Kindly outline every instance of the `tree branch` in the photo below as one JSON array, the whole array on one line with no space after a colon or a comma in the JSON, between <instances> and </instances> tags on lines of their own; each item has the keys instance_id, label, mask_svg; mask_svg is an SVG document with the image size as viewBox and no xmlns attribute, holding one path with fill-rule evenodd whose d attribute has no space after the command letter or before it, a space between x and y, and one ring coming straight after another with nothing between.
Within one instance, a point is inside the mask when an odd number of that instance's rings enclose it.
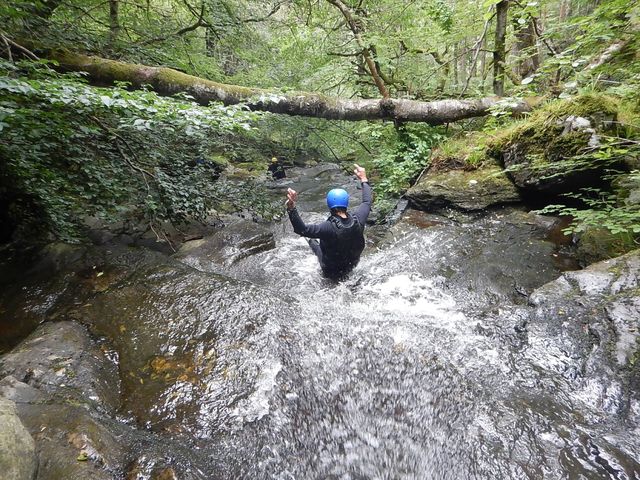
<instances>
[{"instance_id":1,"label":"tree branch","mask_svg":"<svg viewBox=\"0 0 640 480\"><path fill-rule=\"evenodd\" d=\"M538 18L536 17L530 16L534 30L536 35L544 44L552 55L557 55L558 53L553 44L544 37L539 30L538 23L537 24ZM518 0L513 0L517 5L522 8L523 7L522 3Z\"/></svg>"},{"instance_id":2,"label":"tree branch","mask_svg":"<svg viewBox=\"0 0 640 480\"><path fill-rule=\"evenodd\" d=\"M467 90L476 65L479 54L481 50L481 45L485 38L487 33L490 22L494 18L496 13L494 12L485 22L483 30L474 47L475 51L473 58L472 65L469 71L471 72L467 78L464 86L459 96L460 99Z\"/></svg>"},{"instance_id":3,"label":"tree branch","mask_svg":"<svg viewBox=\"0 0 640 480\"><path fill-rule=\"evenodd\" d=\"M610 45L594 60L586 67L590 70L592 70L602 65L612 58L615 54L622 50L629 42L629 40L624 41L619 41L614 43Z\"/></svg>"},{"instance_id":4,"label":"tree branch","mask_svg":"<svg viewBox=\"0 0 640 480\"><path fill-rule=\"evenodd\" d=\"M6 32L0 30L0 34L4 42L22 52L33 60L39 61L41 59L37 55L30 50L23 46L15 42L6 36ZM9 55L11 58L11 53L9 50Z\"/></svg>"},{"instance_id":5,"label":"tree branch","mask_svg":"<svg viewBox=\"0 0 640 480\"><path fill-rule=\"evenodd\" d=\"M169 38L181 36L187 33L195 30L200 27L206 26L208 27L212 26L208 22L204 21L205 7L205 3L203 2L199 13L196 22L177 31L166 36L149 39L139 43L140 46L143 46L168 40Z\"/></svg>"},{"instance_id":6,"label":"tree branch","mask_svg":"<svg viewBox=\"0 0 640 480\"><path fill-rule=\"evenodd\" d=\"M361 50L360 52L349 53L329 52L326 54L329 56L344 57L348 58L361 56L362 54Z\"/></svg>"},{"instance_id":7,"label":"tree branch","mask_svg":"<svg viewBox=\"0 0 640 480\"><path fill-rule=\"evenodd\" d=\"M103 130L122 142L132 154L135 159L136 155L135 152L126 140L111 129L102 122L95 116L89 117ZM118 143L115 143L122 156L128 165L133 169L141 173L146 184L146 179L145 175L155 179L155 175L151 173L147 170L134 164L129 159L120 148Z\"/></svg>"},{"instance_id":8,"label":"tree branch","mask_svg":"<svg viewBox=\"0 0 640 480\"><path fill-rule=\"evenodd\" d=\"M13 62L13 58L11 50L11 48L6 37L2 34L0 34L1 37L5 46L6 51L7 53L8 59L12 64Z\"/></svg>"},{"instance_id":9,"label":"tree branch","mask_svg":"<svg viewBox=\"0 0 640 480\"><path fill-rule=\"evenodd\" d=\"M499 97L489 97L472 100L445 100L426 102L404 99L349 99L330 97L315 93L297 92L282 93L219 83L186 74L169 68L144 66L55 50L47 52L50 58L57 60L61 70L88 72L89 79L102 85L120 81L129 82L134 89L149 84L159 95L173 95L180 92L189 93L198 104L207 105L213 102L221 102L226 105L242 104L250 110L337 120L388 120L425 122L434 125L452 122L466 118L486 115L491 107L499 101ZM513 109L516 113L531 110L525 102L520 102Z\"/></svg>"},{"instance_id":10,"label":"tree branch","mask_svg":"<svg viewBox=\"0 0 640 480\"><path fill-rule=\"evenodd\" d=\"M360 32L360 28L354 18L348 6L344 4L341 0L326 0L340 10L350 28L359 47L361 48L363 57L366 63L370 73L379 91L383 98L389 98L390 94L381 77L374 61L369 54L370 49L365 46Z\"/></svg>"}]
</instances>

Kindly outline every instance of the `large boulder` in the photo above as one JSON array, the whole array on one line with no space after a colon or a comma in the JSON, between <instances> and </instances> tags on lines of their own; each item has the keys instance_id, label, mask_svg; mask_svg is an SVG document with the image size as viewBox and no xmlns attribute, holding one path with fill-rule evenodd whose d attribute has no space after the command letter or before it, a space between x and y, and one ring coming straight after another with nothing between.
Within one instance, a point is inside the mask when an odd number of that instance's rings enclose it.
<instances>
[{"instance_id":1,"label":"large boulder","mask_svg":"<svg viewBox=\"0 0 640 480\"><path fill-rule=\"evenodd\" d=\"M0 397L0 470L2 478L14 480L31 480L35 478L37 467L37 458L35 452L35 444L33 439L22 423L17 414L14 402Z\"/></svg>"},{"instance_id":2,"label":"large boulder","mask_svg":"<svg viewBox=\"0 0 640 480\"><path fill-rule=\"evenodd\" d=\"M103 410L113 413L119 406L119 384L117 367L94 342L90 337L85 327L74 322L62 321L45 323L41 325L15 349L0 359L0 378L10 376L23 382L45 394L54 396L64 391L64 398L73 398L75 402L91 403Z\"/></svg>"},{"instance_id":3,"label":"large boulder","mask_svg":"<svg viewBox=\"0 0 640 480\"><path fill-rule=\"evenodd\" d=\"M412 205L422 210L431 210L446 206L452 206L467 211L474 211L486 209L487 207L518 202L520 198L518 190L497 165L492 167L469 171L461 170L453 170L426 175L415 185L407 191L406 195L410 200Z\"/></svg>"},{"instance_id":4,"label":"large boulder","mask_svg":"<svg viewBox=\"0 0 640 480\"><path fill-rule=\"evenodd\" d=\"M609 230L605 228L593 226L587 226L583 231L574 235L577 241L576 256L581 266L586 266L603 260L612 259L638 247L634 241L633 237L626 233L613 233Z\"/></svg>"},{"instance_id":5,"label":"large boulder","mask_svg":"<svg viewBox=\"0 0 640 480\"><path fill-rule=\"evenodd\" d=\"M584 270L564 273L561 277L536 290L530 297L530 302L534 308L527 325L527 345L524 354L543 370L550 370L570 381L579 393L579 397L591 407L620 417L633 419L632 424L638 425L640 417L640 295L640 249L620 257L594 264Z\"/></svg>"},{"instance_id":6,"label":"large boulder","mask_svg":"<svg viewBox=\"0 0 640 480\"><path fill-rule=\"evenodd\" d=\"M0 352L8 350L29 334L41 323L46 320L49 313L63 297L73 278L63 273L67 265L78 262L84 254L84 248L77 246L60 243L52 243L40 249L16 249L12 252L6 249L0 261Z\"/></svg>"},{"instance_id":7,"label":"large boulder","mask_svg":"<svg viewBox=\"0 0 640 480\"><path fill-rule=\"evenodd\" d=\"M38 479L111 479L124 461L125 451L118 438L126 428L117 427L115 432L104 426L98 418L105 414L114 416L119 404L120 387L117 367L96 344L82 325L67 321L44 323L12 351L0 358L0 395L16 402L20 417L35 439L35 446L39 460Z\"/></svg>"},{"instance_id":8,"label":"large boulder","mask_svg":"<svg viewBox=\"0 0 640 480\"><path fill-rule=\"evenodd\" d=\"M543 193L554 195L578 190L586 187L601 186L603 169L612 163L608 158L588 155L598 151L601 133L606 132L613 127L617 112L617 105L611 98L601 95L585 95L566 100L552 102L534 113L527 119L498 132L488 143L488 150L490 155L500 160L514 184L526 193Z\"/></svg>"},{"instance_id":9,"label":"large boulder","mask_svg":"<svg viewBox=\"0 0 640 480\"><path fill-rule=\"evenodd\" d=\"M611 198L615 198L616 209L610 211L606 218L601 213L592 217L586 217L586 221L581 226L581 232L574 234L577 241L577 255L582 265L587 265L599 261L616 257L637 248L637 242L640 231L640 173L632 172L628 174L618 176L613 183L614 191Z\"/></svg>"}]
</instances>

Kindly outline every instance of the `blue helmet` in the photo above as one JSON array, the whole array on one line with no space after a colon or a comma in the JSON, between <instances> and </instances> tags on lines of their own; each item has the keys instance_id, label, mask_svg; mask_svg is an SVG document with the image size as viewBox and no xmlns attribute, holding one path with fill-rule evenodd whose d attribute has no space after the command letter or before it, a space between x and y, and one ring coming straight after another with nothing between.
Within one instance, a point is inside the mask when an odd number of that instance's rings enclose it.
<instances>
[{"instance_id":1,"label":"blue helmet","mask_svg":"<svg viewBox=\"0 0 640 480\"><path fill-rule=\"evenodd\" d=\"M349 194L343 189L333 189L328 192L326 199L328 208L331 210L335 208L347 208L349 201Z\"/></svg>"}]
</instances>

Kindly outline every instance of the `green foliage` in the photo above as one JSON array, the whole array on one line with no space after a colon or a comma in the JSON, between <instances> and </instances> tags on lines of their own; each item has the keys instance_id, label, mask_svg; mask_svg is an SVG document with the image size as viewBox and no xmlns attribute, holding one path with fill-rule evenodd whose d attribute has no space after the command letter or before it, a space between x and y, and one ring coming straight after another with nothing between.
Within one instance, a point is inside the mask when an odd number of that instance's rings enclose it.
<instances>
[{"instance_id":1,"label":"green foliage","mask_svg":"<svg viewBox=\"0 0 640 480\"><path fill-rule=\"evenodd\" d=\"M249 130L256 116L239 108L218 106L202 108L187 99L166 99L147 91L129 91L121 87L106 89L89 87L77 76L62 76L45 67L28 63L17 66L6 62L0 64L0 156L3 160L0 167L0 195L10 218L29 230L24 234L50 232L60 239L71 240L78 237L83 217L90 215L110 220L119 219L126 213L129 221L146 226L157 226L166 221L178 223L191 219L202 220L214 209L237 193L214 181L219 173L214 163L206 160L210 154L224 144L223 138Z\"/></svg>"},{"instance_id":2,"label":"green foliage","mask_svg":"<svg viewBox=\"0 0 640 480\"><path fill-rule=\"evenodd\" d=\"M605 90L609 87L624 84L625 80L638 71L638 61L634 57L640 46L638 35L638 16L640 9L637 2L631 2L627 0L604 0L593 10L584 15L575 16L564 23L554 25L547 29L542 37L551 45L556 45L556 52L549 56L538 71L523 81L522 95L547 91L551 86L554 90L561 88L560 97L567 98L584 88L588 90ZM610 47L616 44L624 45L621 51L617 51L607 60L596 66L598 58Z\"/></svg>"},{"instance_id":3,"label":"green foliage","mask_svg":"<svg viewBox=\"0 0 640 480\"><path fill-rule=\"evenodd\" d=\"M430 16L445 33L449 34L454 24L454 10L451 4L448 3L443 0L436 0L427 8Z\"/></svg>"},{"instance_id":4,"label":"green foliage","mask_svg":"<svg viewBox=\"0 0 640 480\"><path fill-rule=\"evenodd\" d=\"M366 135L379 145L373 148L378 152L371 162L374 169L373 175L377 197L376 202L383 215L387 213L394 207L396 199L404 193L418 176L428 165L432 148L444 138L444 132L442 128L421 124L406 124L394 129L392 125L382 125L371 123L362 127L359 133Z\"/></svg>"},{"instance_id":5,"label":"green foliage","mask_svg":"<svg viewBox=\"0 0 640 480\"><path fill-rule=\"evenodd\" d=\"M487 135L480 132L471 132L464 134L460 134L447 139L434 150L431 159L431 164L433 168L438 170L457 169L476 169L490 162L495 162L487 155Z\"/></svg>"},{"instance_id":6,"label":"green foliage","mask_svg":"<svg viewBox=\"0 0 640 480\"><path fill-rule=\"evenodd\" d=\"M17 67L4 63L0 76L0 139L2 199L10 202L11 216L30 215L33 221L63 237L77 235L77 219L84 214L113 218L126 203L136 208L126 210L137 222L153 224L204 217L211 209L244 198L252 198L251 204L268 206L256 196L258 189L214 182L220 168L207 159L220 156L258 170L272 154L297 165L310 160L363 160L377 180L378 203L390 205L393 197L401 194L428 164L432 148L443 139L442 130L419 125L346 124L263 115L257 118L234 108L201 109L184 97L177 100L162 99L149 92L129 92L125 85L112 89L91 89L77 76L59 76L35 62ZM223 0L188 2L180 0L118 0L118 18L110 17L109 2L94 0L10 0L0 5L2 31L10 40L37 39L41 45L68 48L151 65L167 65L191 74L235 84L375 98L379 95L360 53L364 47L371 53L393 97L403 98L459 97L467 82L466 95L484 95L490 82L493 21L488 23L499 0L478 2L440 0L347 2L359 26L360 46L339 10L328 2ZM507 110L509 100L493 109L480 134L453 136L430 157L437 167L478 168L516 142L526 144L536 167L545 168L550 152L557 170L546 171L553 176L599 163L616 162L627 155L627 145L617 145L617 138L603 139L604 148L586 152L574 136L558 137L562 127L557 121L569 115L609 115L618 123L611 136L634 140L640 120L640 70L637 2L618 0L566 2L543 0L509 3L506 73L518 85L519 63L538 54L543 66L509 92L522 97L541 92L546 98L567 97L567 102L550 102L524 120L513 122ZM620 40L625 46L608 61L595 68L587 68L608 46ZM539 27L532 45L521 45L522 35L530 24ZM560 7L572 5L568 18L558 19Z\"/></svg>"},{"instance_id":7,"label":"green foliage","mask_svg":"<svg viewBox=\"0 0 640 480\"><path fill-rule=\"evenodd\" d=\"M574 200L580 200L586 208L569 207L565 205L550 205L541 210L540 213L552 213L573 217L573 222L562 231L567 235L583 232L592 227L599 228L605 228L613 234L629 234L635 236L640 235L640 203L621 202L617 194L599 189L584 189L578 193L568 194L567 196ZM640 171L634 171L629 175L640 187Z\"/></svg>"}]
</instances>

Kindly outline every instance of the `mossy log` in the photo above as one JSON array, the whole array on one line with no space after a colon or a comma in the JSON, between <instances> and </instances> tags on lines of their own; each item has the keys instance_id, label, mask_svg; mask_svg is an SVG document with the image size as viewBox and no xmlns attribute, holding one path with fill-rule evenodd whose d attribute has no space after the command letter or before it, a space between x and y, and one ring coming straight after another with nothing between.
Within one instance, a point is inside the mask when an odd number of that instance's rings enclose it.
<instances>
[{"instance_id":1,"label":"mossy log","mask_svg":"<svg viewBox=\"0 0 640 480\"><path fill-rule=\"evenodd\" d=\"M129 82L134 88L149 85L160 95L171 95L181 92L189 94L201 105L207 105L212 102L221 102L227 105L244 104L252 110L283 114L338 120L393 120L403 122L423 122L434 125L447 123L488 114L491 107L499 101L499 96L470 100L444 100L425 102L403 99L345 99L302 92L279 93L261 89L249 88L219 83L186 74L169 68L144 66L75 53L59 52L48 52L49 58L57 61L63 70L88 72L91 82L106 85L118 81ZM517 102L512 108L515 114L531 110L526 102Z\"/></svg>"}]
</instances>

